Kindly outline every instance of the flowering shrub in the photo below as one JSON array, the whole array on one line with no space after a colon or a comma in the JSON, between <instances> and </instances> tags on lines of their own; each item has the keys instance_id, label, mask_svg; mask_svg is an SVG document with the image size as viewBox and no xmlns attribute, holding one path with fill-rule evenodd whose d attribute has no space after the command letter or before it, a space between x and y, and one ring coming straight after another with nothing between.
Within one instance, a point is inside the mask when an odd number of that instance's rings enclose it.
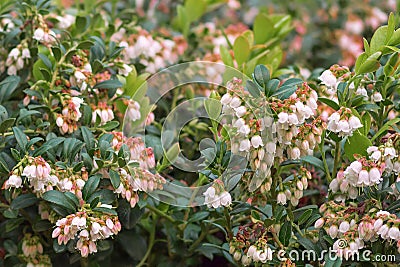
<instances>
[{"instance_id":1,"label":"flowering shrub","mask_svg":"<svg viewBox=\"0 0 400 267\"><path fill-rule=\"evenodd\" d=\"M226 23L221 17L221 28L206 20L221 13L232 14L247 3L236 1L169 1L159 4L136 1L133 10L126 8L132 1L63 3L64 9L49 1L6 1L0 4L0 175L2 186L1 194L0 255L4 266L109 266L115 264L123 266L207 266L211 264L237 266L369 266L380 261L396 267L400 259L400 132L399 57L400 33L398 16L373 8L368 24L376 31L355 51L343 51L344 58L327 69L300 70L295 66L285 66L287 41L293 27L291 16L261 11L250 21ZM345 29L358 37L363 30L358 17L349 16ZM166 67L195 59L214 63L181 64L181 69ZM175 121L179 127L167 128Z\"/></svg>"}]
</instances>

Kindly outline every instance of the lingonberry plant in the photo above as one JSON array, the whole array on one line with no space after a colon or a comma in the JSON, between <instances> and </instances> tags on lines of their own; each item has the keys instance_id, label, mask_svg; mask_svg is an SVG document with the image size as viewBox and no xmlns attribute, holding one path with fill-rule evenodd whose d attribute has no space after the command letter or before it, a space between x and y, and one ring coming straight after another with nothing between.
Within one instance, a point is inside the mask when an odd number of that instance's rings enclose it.
<instances>
[{"instance_id":1,"label":"lingonberry plant","mask_svg":"<svg viewBox=\"0 0 400 267\"><path fill-rule=\"evenodd\" d=\"M149 2L135 1L54 1L42 0L0 2L0 168L1 188L0 259L4 266L332 266L396 266L400 260L400 131L398 127L400 106L400 40L399 17L376 9L367 22L375 29L370 38L364 38L363 48L337 59L337 63L324 70L313 65L311 70L286 64L287 37L299 21L292 22L291 16L259 10L256 16L252 8L236 16L240 1L198 0ZM172 133L177 129L165 128L184 105L196 115L180 124L176 139ZM359 20L350 16L345 30L354 36ZM168 66L197 59L196 64L181 64L179 71ZM183 163L187 157L198 163L189 170ZM218 23L204 22L210 17L220 18ZM201 68L202 60L215 63ZM243 23L237 19L248 13ZM355 66L342 66L344 61ZM232 14L231 19L220 15Z\"/></svg>"}]
</instances>

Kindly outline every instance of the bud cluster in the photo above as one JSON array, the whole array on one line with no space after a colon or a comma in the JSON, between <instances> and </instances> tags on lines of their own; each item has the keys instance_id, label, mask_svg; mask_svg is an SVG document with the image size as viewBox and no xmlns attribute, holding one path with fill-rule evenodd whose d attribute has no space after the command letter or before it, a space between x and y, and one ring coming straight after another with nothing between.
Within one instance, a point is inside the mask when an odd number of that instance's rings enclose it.
<instances>
[{"instance_id":1,"label":"bud cluster","mask_svg":"<svg viewBox=\"0 0 400 267\"><path fill-rule=\"evenodd\" d=\"M106 239L118 233L122 228L117 216L105 214L98 214L87 211L80 211L76 213L68 215L68 216L57 221L56 226L52 233L52 238L57 238L58 245L67 244L70 240L74 241L77 237L76 249L80 251L82 257L87 257L89 254L97 252L96 242L99 240Z\"/></svg>"},{"instance_id":2,"label":"bud cluster","mask_svg":"<svg viewBox=\"0 0 400 267\"><path fill-rule=\"evenodd\" d=\"M59 128L61 134L65 134L68 133L70 134L77 130L78 126L78 122L82 115L80 111L80 106L84 103L83 99L82 99L78 97L73 97L70 99L66 100L62 110L62 113L57 115L56 123Z\"/></svg>"},{"instance_id":3,"label":"bud cluster","mask_svg":"<svg viewBox=\"0 0 400 267\"><path fill-rule=\"evenodd\" d=\"M43 247L40 241L40 240L39 236L33 236L31 235L33 234L27 233L22 240L22 246L21 246L23 254L21 257L26 263L27 265L25 266L40 266L47 267L52 266L50 258L47 254L43 254Z\"/></svg>"},{"instance_id":4,"label":"bud cluster","mask_svg":"<svg viewBox=\"0 0 400 267\"><path fill-rule=\"evenodd\" d=\"M31 57L27 42L24 42L18 45L10 51L6 60L5 65L8 67L7 72L8 75L17 75L17 72L22 69L28 64Z\"/></svg>"},{"instance_id":5,"label":"bud cluster","mask_svg":"<svg viewBox=\"0 0 400 267\"><path fill-rule=\"evenodd\" d=\"M236 235L235 235L230 243L230 253L236 261L240 261L245 266L249 266L252 262L257 263L266 263L273 259L273 252L268 243L267 244L268 239L267 235L268 231L262 223L251 223L243 226L240 226Z\"/></svg>"},{"instance_id":6,"label":"bud cluster","mask_svg":"<svg viewBox=\"0 0 400 267\"><path fill-rule=\"evenodd\" d=\"M375 207L369 208L373 202L365 202L358 205L352 204L348 207L343 203L338 204L332 201L320 206L320 211L324 216L315 222L315 228L324 228L330 237L334 239L338 238L334 243L333 248L339 256L348 259L352 256L359 250L363 248L366 242L376 242L380 238L384 241L395 241L399 250L400 248L400 229L399 231L400 220L397 216L386 211L379 210Z\"/></svg>"}]
</instances>

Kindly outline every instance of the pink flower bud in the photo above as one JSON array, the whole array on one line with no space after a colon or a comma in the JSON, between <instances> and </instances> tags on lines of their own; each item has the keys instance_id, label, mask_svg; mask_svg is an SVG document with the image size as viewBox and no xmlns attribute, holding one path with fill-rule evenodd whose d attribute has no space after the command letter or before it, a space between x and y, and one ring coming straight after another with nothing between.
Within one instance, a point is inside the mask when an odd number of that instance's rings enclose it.
<instances>
[{"instance_id":1,"label":"pink flower bud","mask_svg":"<svg viewBox=\"0 0 400 267\"><path fill-rule=\"evenodd\" d=\"M315 223L315 228L319 229L320 228L323 226L325 221L324 218L319 218Z\"/></svg>"},{"instance_id":2,"label":"pink flower bud","mask_svg":"<svg viewBox=\"0 0 400 267\"><path fill-rule=\"evenodd\" d=\"M59 236L61 232L61 229L58 227L54 229L52 233L52 238L55 238Z\"/></svg>"}]
</instances>

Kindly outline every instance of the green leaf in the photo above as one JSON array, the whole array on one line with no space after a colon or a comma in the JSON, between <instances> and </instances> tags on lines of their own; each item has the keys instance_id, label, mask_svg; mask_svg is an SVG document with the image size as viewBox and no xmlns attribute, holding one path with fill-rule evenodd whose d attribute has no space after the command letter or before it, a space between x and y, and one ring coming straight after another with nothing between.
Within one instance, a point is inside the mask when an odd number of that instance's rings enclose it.
<instances>
[{"instance_id":1,"label":"green leaf","mask_svg":"<svg viewBox=\"0 0 400 267\"><path fill-rule=\"evenodd\" d=\"M77 49L90 49L94 44L95 43L89 40L86 40L80 43L79 44L77 47Z\"/></svg>"},{"instance_id":2,"label":"green leaf","mask_svg":"<svg viewBox=\"0 0 400 267\"><path fill-rule=\"evenodd\" d=\"M88 151L94 148L94 140L95 140L93 135L91 131L90 131L88 127L84 126L82 126L81 129L82 136L86 147Z\"/></svg>"},{"instance_id":3,"label":"green leaf","mask_svg":"<svg viewBox=\"0 0 400 267\"><path fill-rule=\"evenodd\" d=\"M360 58L364 59L365 57L365 61L364 61L358 65L357 64L357 61L356 64L356 69L355 67L356 74L362 74L372 72L378 69L380 65L379 61L378 60L382 54L383 53L379 51L367 57L363 56L363 54L360 55ZM357 66L358 66L360 67L358 68L357 68Z\"/></svg>"},{"instance_id":4,"label":"green leaf","mask_svg":"<svg viewBox=\"0 0 400 267\"><path fill-rule=\"evenodd\" d=\"M368 136L369 130L370 132L371 124L371 117L369 113L367 112L362 116L362 120L363 128L362 127L363 134L364 136Z\"/></svg>"},{"instance_id":5,"label":"green leaf","mask_svg":"<svg viewBox=\"0 0 400 267\"><path fill-rule=\"evenodd\" d=\"M298 85L304 82L302 81L304 80L297 78L289 78L291 79L287 79L281 86L283 87L284 86L291 86Z\"/></svg>"},{"instance_id":6,"label":"green leaf","mask_svg":"<svg viewBox=\"0 0 400 267\"><path fill-rule=\"evenodd\" d=\"M255 43L258 44L262 44L267 42L273 35L274 30L273 28L273 24L269 17L265 14L260 12L256 17L254 21L254 25L253 26Z\"/></svg>"},{"instance_id":7,"label":"green leaf","mask_svg":"<svg viewBox=\"0 0 400 267\"><path fill-rule=\"evenodd\" d=\"M110 168L109 173L112 186L116 189L120 186L120 177L119 173L111 169Z\"/></svg>"},{"instance_id":8,"label":"green leaf","mask_svg":"<svg viewBox=\"0 0 400 267\"><path fill-rule=\"evenodd\" d=\"M318 249L317 247L310 239L299 236L296 238L298 238L298 242L306 249L310 251L315 251L315 253Z\"/></svg>"},{"instance_id":9,"label":"green leaf","mask_svg":"<svg viewBox=\"0 0 400 267\"><path fill-rule=\"evenodd\" d=\"M64 194L71 204L73 204L75 207L76 208L80 207L79 200L76 195L70 192L64 192Z\"/></svg>"},{"instance_id":10,"label":"green leaf","mask_svg":"<svg viewBox=\"0 0 400 267\"><path fill-rule=\"evenodd\" d=\"M169 163L173 163L177 158L179 154L180 150L179 143L175 143L169 148L165 155L165 157L168 161Z\"/></svg>"},{"instance_id":11,"label":"green leaf","mask_svg":"<svg viewBox=\"0 0 400 267\"><path fill-rule=\"evenodd\" d=\"M260 97L261 94L260 87L257 86L259 85L256 85L253 81L249 80L247 80L246 83L246 88L250 93L253 97L257 98Z\"/></svg>"},{"instance_id":12,"label":"green leaf","mask_svg":"<svg viewBox=\"0 0 400 267\"><path fill-rule=\"evenodd\" d=\"M383 46L385 45L386 37L388 33L388 26L382 26L378 28L373 35L370 44L370 53L375 53L382 50Z\"/></svg>"},{"instance_id":13,"label":"green leaf","mask_svg":"<svg viewBox=\"0 0 400 267\"><path fill-rule=\"evenodd\" d=\"M7 119L8 119L8 113L5 107L1 105L0 106L0 122L2 122Z\"/></svg>"},{"instance_id":14,"label":"green leaf","mask_svg":"<svg viewBox=\"0 0 400 267\"><path fill-rule=\"evenodd\" d=\"M248 42L247 38L241 35L242 36L237 37L234 43L233 48L235 58L239 66L241 66L248 58L250 54L250 45Z\"/></svg>"},{"instance_id":15,"label":"green leaf","mask_svg":"<svg viewBox=\"0 0 400 267\"><path fill-rule=\"evenodd\" d=\"M288 246L289 244L290 239L292 235L292 226L291 222L287 221L282 226L279 232L279 239L284 246Z\"/></svg>"},{"instance_id":16,"label":"green leaf","mask_svg":"<svg viewBox=\"0 0 400 267\"><path fill-rule=\"evenodd\" d=\"M116 211L115 210L103 207L97 207L92 210L94 211L101 212L106 214L113 215L118 215Z\"/></svg>"},{"instance_id":17,"label":"green leaf","mask_svg":"<svg viewBox=\"0 0 400 267\"><path fill-rule=\"evenodd\" d=\"M70 212L75 212L76 210L74 206L69 200L62 192L56 190L52 190L44 193L42 197L45 200L51 203L53 203L60 206L64 208Z\"/></svg>"},{"instance_id":18,"label":"green leaf","mask_svg":"<svg viewBox=\"0 0 400 267\"><path fill-rule=\"evenodd\" d=\"M282 86L276 91L272 94L272 96L280 99L281 100L287 99L288 98L297 90L297 86L287 85L289 86Z\"/></svg>"},{"instance_id":19,"label":"green leaf","mask_svg":"<svg viewBox=\"0 0 400 267\"><path fill-rule=\"evenodd\" d=\"M103 125L99 126L99 128L106 129L104 130L108 131L112 130L118 127L119 126L119 122L117 121L109 121Z\"/></svg>"},{"instance_id":20,"label":"green leaf","mask_svg":"<svg viewBox=\"0 0 400 267\"><path fill-rule=\"evenodd\" d=\"M94 200L90 201L90 208L91 208L93 209L97 207L100 202L100 196L98 196L94 198L92 199Z\"/></svg>"},{"instance_id":21,"label":"green leaf","mask_svg":"<svg viewBox=\"0 0 400 267\"><path fill-rule=\"evenodd\" d=\"M96 175L89 177L90 178L86 181L85 185L82 190L82 196L84 200L87 200L96 190L100 182L100 177L97 175Z\"/></svg>"},{"instance_id":22,"label":"green leaf","mask_svg":"<svg viewBox=\"0 0 400 267\"><path fill-rule=\"evenodd\" d=\"M54 149L55 148L60 144L63 142L64 142L65 138L63 137L58 137L51 139L46 142L41 146L34 151L33 156L39 156L46 152L50 149Z\"/></svg>"},{"instance_id":23,"label":"green leaf","mask_svg":"<svg viewBox=\"0 0 400 267\"><path fill-rule=\"evenodd\" d=\"M257 65L255 68L253 75L254 79L258 84L259 85L264 88L267 88L268 83L270 80L270 71L264 66L266 65Z\"/></svg>"},{"instance_id":24,"label":"green leaf","mask_svg":"<svg viewBox=\"0 0 400 267\"><path fill-rule=\"evenodd\" d=\"M340 267L342 264L342 259L339 257L333 257L332 258L331 253L327 253L326 255L325 253L325 263L324 267Z\"/></svg>"},{"instance_id":25,"label":"green leaf","mask_svg":"<svg viewBox=\"0 0 400 267\"><path fill-rule=\"evenodd\" d=\"M101 82L96 84L93 88L94 89L98 88L105 89L115 89L120 88L122 87L122 83L119 80L113 79L104 81Z\"/></svg>"},{"instance_id":26,"label":"green leaf","mask_svg":"<svg viewBox=\"0 0 400 267\"><path fill-rule=\"evenodd\" d=\"M308 155L301 158L301 160L302 162L310 164L320 169L321 170L325 171L324 165L322 161L320 159L310 155Z\"/></svg>"},{"instance_id":27,"label":"green leaf","mask_svg":"<svg viewBox=\"0 0 400 267\"><path fill-rule=\"evenodd\" d=\"M56 237L53 241L53 250L57 253L61 253L66 251L67 250L67 246L64 244L59 245Z\"/></svg>"},{"instance_id":28,"label":"green leaf","mask_svg":"<svg viewBox=\"0 0 400 267\"><path fill-rule=\"evenodd\" d=\"M0 133L3 133L8 129L13 126L16 119L14 118L8 118L10 119L5 119L5 120L1 122L0 127Z\"/></svg>"},{"instance_id":29,"label":"green leaf","mask_svg":"<svg viewBox=\"0 0 400 267\"><path fill-rule=\"evenodd\" d=\"M15 210L22 209L36 204L38 201L37 197L34 194L30 193L28 194L24 194L20 195L12 201L10 207Z\"/></svg>"},{"instance_id":30,"label":"green leaf","mask_svg":"<svg viewBox=\"0 0 400 267\"><path fill-rule=\"evenodd\" d=\"M60 61L62 54L61 49L59 47L53 46L51 49L55 59L56 59L57 62Z\"/></svg>"},{"instance_id":31,"label":"green leaf","mask_svg":"<svg viewBox=\"0 0 400 267\"><path fill-rule=\"evenodd\" d=\"M338 109L339 111L340 107L336 102L332 100L327 98L319 97L318 100L319 101L327 105L337 111Z\"/></svg>"},{"instance_id":32,"label":"green leaf","mask_svg":"<svg viewBox=\"0 0 400 267\"><path fill-rule=\"evenodd\" d=\"M223 63L229 66L234 67L234 65L232 57L230 53L226 47L222 45L220 45L220 52L221 58L223 62Z\"/></svg>"},{"instance_id":33,"label":"green leaf","mask_svg":"<svg viewBox=\"0 0 400 267\"><path fill-rule=\"evenodd\" d=\"M390 76L394 74L397 69L398 66L400 62L399 63L400 59L399 56L399 52L395 52L397 53L393 53L389 59L386 63L384 67L384 72L386 76Z\"/></svg>"},{"instance_id":34,"label":"green leaf","mask_svg":"<svg viewBox=\"0 0 400 267\"><path fill-rule=\"evenodd\" d=\"M18 86L20 82L20 77L18 76L13 75L7 77L3 80L0 83L0 104L1 104L7 101L11 96L14 92L15 90Z\"/></svg>"},{"instance_id":35,"label":"green leaf","mask_svg":"<svg viewBox=\"0 0 400 267\"><path fill-rule=\"evenodd\" d=\"M24 153L25 151L25 149L27 142L28 144L27 137L20 128L16 127L11 128L13 129L14 135L19 146Z\"/></svg>"},{"instance_id":36,"label":"green leaf","mask_svg":"<svg viewBox=\"0 0 400 267\"><path fill-rule=\"evenodd\" d=\"M392 126L400 122L400 118L396 118L392 120L390 120L383 125L379 130L371 139L371 141L373 141L384 133Z\"/></svg>"},{"instance_id":37,"label":"green leaf","mask_svg":"<svg viewBox=\"0 0 400 267\"><path fill-rule=\"evenodd\" d=\"M313 209L309 209L307 210L300 216L298 220L298 224L300 225L304 223L309 219L313 212Z\"/></svg>"},{"instance_id":38,"label":"green leaf","mask_svg":"<svg viewBox=\"0 0 400 267\"><path fill-rule=\"evenodd\" d=\"M47 220L38 220L32 225L32 229L36 232L42 232L47 231L51 229L53 225Z\"/></svg>"},{"instance_id":39,"label":"green leaf","mask_svg":"<svg viewBox=\"0 0 400 267\"><path fill-rule=\"evenodd\" d=\"M202 0L186 0L184 5L186 17L191 21L189 22L193 22L197 20L205 13L207 5L206 1Z\"/></svg>"},{"instance_id":40,"label":"green leaf","mask_svg":"<svg viewBox=\"0 0 400 267\"><path fill-rule=\"evenodd\" d=\"M344 148L345 155L350 159L350 160L355 161L354 154L358 154L363 156L367 156L367 152L366 151L369 146L372 146L371 140L370 140L365 136L360 133L360 131L355 131L352 136L348 137L345 143Z\"/></svg>"},{"instance_id":41,"label":"green leaf","mask_svg":"<svg viewBox=\"0 0 400 267\"><path fill-rule=\"evenodd\" d=\"M122 226L127 229L131 229L135 227L135 226L139 221L144 212L144 208L142 211L137 205L133 209L127 201L123 200L120 200L118 206L117 210L119 219L120 219Z\"/></svg>"},{"instance_id":42,"label":"green leaf","mask_svg":"<svg viewBox=\"0 0 400 267\"><path fill-rule=\"evenodd\" d=\"M51 62L47 56L41 53L39 53L38 56L43 62L45 64L46 68L43 69L46 69L48 72L48 70L52 70L53 67Z\"/></svg>"},{"instance_id":43,"label":"green leaf","mask_svg":"<svg viewBox=\"0 0 400 267\"><path fill-rule=\"evenodd\" d=\"M218 120L219 116L220 116L222 108L222 103L221 105L220 101L213 99L206 99L204 100L204 104L207 114L209 115L210 119Z\"/></svg>"},{"instance_id":44,"label":"green leaf","mask_svg":"<svg viewBox=\"0 0 400 267\"><path fill-rule=\"evenodd\" d=\"M32 146L38 142L43 141L43 138L39 137L35 137L31 139L31 141L30 139L26 145L25 149L28 150L30 150Z\"/></svg>"}]
</instances>

